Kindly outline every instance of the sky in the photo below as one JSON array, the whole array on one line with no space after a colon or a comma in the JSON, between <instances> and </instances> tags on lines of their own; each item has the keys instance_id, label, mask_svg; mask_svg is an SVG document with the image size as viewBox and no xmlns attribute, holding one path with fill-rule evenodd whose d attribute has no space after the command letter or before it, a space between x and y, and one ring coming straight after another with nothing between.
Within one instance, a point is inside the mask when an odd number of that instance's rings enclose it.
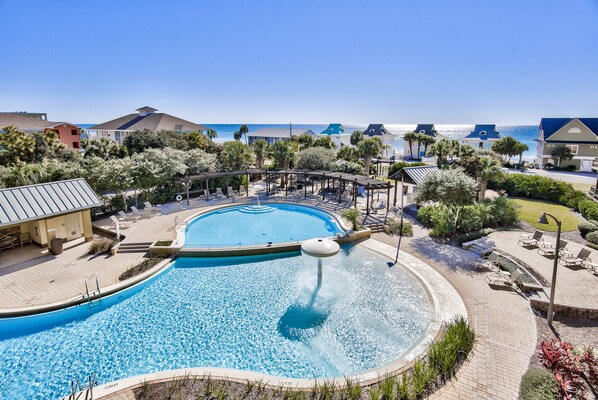
<instances>
[{"instance_id":1,"label":"sky","mask_svg":"<svg viewBox=\"0 0 598 400\"><path fill-rule=\"evenodd\" d=\"M558 116L598 117L598 0L478 0L300 1L282 0L124 1L0 0L1 31L0 36L0 111L48 112L49 120L96 124L127 114L144 105L199 123L340 123L537 124L541 117Z\"/></svg>"}]
</instances>

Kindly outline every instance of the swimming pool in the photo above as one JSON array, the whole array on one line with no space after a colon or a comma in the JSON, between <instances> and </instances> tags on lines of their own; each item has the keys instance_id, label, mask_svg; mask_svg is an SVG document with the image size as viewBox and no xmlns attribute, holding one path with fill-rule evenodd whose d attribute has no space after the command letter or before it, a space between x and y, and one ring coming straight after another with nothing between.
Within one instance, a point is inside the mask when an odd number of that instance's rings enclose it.
<instances>
[{"instance_id":1,"label":"swimming pool","mask_svg":"<svg viewBox=\"0 0 598 400\"><path fill-rule=\"evenodd\" d=\"M225 207L202 214L190 221L186 230L184 247L189 248L224 247L232 247L273 243L295 242L318 237L333 237L344 232L334 217L327 213L311 207L289 204L280 204L267 203L260 205L244 205Z\"/></svg>"},{"instance_id":2,"label":"swimming pool","mask_svg":"<svg viewBox=\"0 0 598 400\"><path fill-rule=\"evenodd\" d=\"M317 266L308 264L298 253L277 255L225 258L180 258L168 270L137 287L131 293L116 295L91 308L84 306L58 313L0 321L0 331L9 326L22 329L17 336L6 334L0 341L0 370L4 372L0 384L0 399L54 398L68 394L70 379L97 373L99 384L131 376L169 369L192 367L220 367L254 371L279 376L301 378L320 378L353 374L382 366L398 358L423 338L433 313L426 290L415 277L401 267L388 268L386 258L356 246L341 248L341 254L325 261L322 287L317 288ZM43 326L62 313L72 313L76 314L68 315L55 326Z\"/></svg>"}]
</instances>

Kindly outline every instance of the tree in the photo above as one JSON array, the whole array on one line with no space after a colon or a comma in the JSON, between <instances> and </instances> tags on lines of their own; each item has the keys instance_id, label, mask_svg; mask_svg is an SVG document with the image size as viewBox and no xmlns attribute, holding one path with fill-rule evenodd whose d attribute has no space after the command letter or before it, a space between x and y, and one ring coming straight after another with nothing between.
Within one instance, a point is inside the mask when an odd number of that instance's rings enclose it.
<instances>
[{"instance_id":1,"label":"tree","mask_svg":"<svg viewBox=\"0 0 598 400\"><path fill-rule=\"evenodd\" d=\"M240 136L238 137L240 138L244 136L246 144L248 143L248 137L249 129L247 125L241 125L238 132L239 132Z\"/></svg>"},{"instance_id":2,"label":"tree","mask_svg":"<svg viewBox=\"0 0 598 400\"><path fill-rule=\"evenodd\" d=\"M221 158L223 166L230 170L240 170L248 167L251 163L253 154L249 146L238 141L229 141L224 143Z\"/></svg>"},{"instance_id":3,"label":"tree","mask_svg":"<svg viewBox=\"0 0 598 400\"><path fill-rule=\"evenodd\" d=\"M205 135L200 131L194 131L187 133L183 134L183 139L188 143L188 148L193 149L197 149L206 150L210 146L212 139Z\"/></svg>"},{"instance_id":4,"label":"tree","mask_svg":"<svg viewBox=\"0 0 598 400\"><path fill-rule=\"evenodd\" d=\"M31 161L35 153L35 139L29 134L21 130L14 126L7 126L1 129L5 132L0 134L0 160L4 164L15 164L21 162L26 162Z\"/></svg>"},{"instance_id":5,"label":"tree","mask_svg":"<svg viewBox=\"0 0 598 400\"><path fill-rule=\"evenodd\" d=\"M480 158L480 165L478 171L479 180L478 178L479 193L478 200L484 200L489 180L495 179L503 174L502 167L500 163L497 159L490 157L486 156Z\"/></svg>"},{"instance_id":6,"label":"tree","mask_svg":"<svg viewBox=\"0 0 598 400\"><path fill-rule=\"evenodd\" d=\"M372 158L378 156L382 149L382 144L379 138L371 138L361 141L358 145L358 150L364 161L364 168L367 175L371 174L369 170Z\"/></svg>"},{"instance_id":7,"label":"tree","mask_svg":"<svg viewBox=\"0 0 598 400\"><path fill-rule=\"evenodd\" d=\"M297 136L293 136L291 140L299 144L299 149L302 150L313 146L314 140L313 136L308 134L304 134Z\"/></svg>"},{"instance_id":8,"label":"tree","mask_svg":"<svg viewBox=\"0 0 598 400\"><path fill-rule=\"evenodd\" d=\"M405 134L404 139L408 144L409 148L410 156L411 159L415 159L413 155L413 143L418 140L417 139L418 134L414 132L410 132ZM418 155L419 157L419 152Z\"/></svg>"},{"instance_id":9,"label":"tree","mask_svg":"<svg viewBox=\"0 0 598 400\"><path fill-rule=\"evenodd\" d=\"M364 136L362 131L358 130L356 130L351 134L350 141L351 145L356 146L362 141L364 140Z\"/></svg>"},{"instance_id":10,"label":"tree","mask_svg":"<svg viewBox=\"0 0 598 400\"><path fill-rule=\"evenodd\" d=\"M476 149L472 146L468 144L462 144L460 148L461 156L461 158L465 158L473 156L476 152Z\"/></svg>"},{"instance_id":11,"label":"tree","mask_svg":"<svg viewBox=\"0 0 598 400\"><path fill-rule=\"evenodd\" d=\"M121 145L114 141L104 138L98 140L88 141L84 143L83 148L85 152L84 155L86 157L98 157L106 160L114 158L122 158L127 156L127 148L123 145Z\"/></svg>"},{"instance_id":12,"label":"tree","mask_svg":"<svg viewBox=\"0 0 598 400\"><path fill-rule=\"evenodd\" d=\"M529 149L528 145L523 143L519 143L516 147L515 150L518 153L519 157L519 164L522 164L523 153L526 151L530 150Z\"/></svg>"},{"instance_id":13,"label":"tree","mask_svg":"<svg viewBox=\"0 0 598 400\"><path fill-rule=\"evenodd\" d=\"M573 155L569 147L563 146L558 146L553 149L551 153L552 157L557 158L558 162L557 161L557 166L560 166L562 160L569 160L573 158Z\"/></svg>"},{"instance_id":14,"label":"tree","mask_svg":"<svg viewBox=\"0 0 598 400\"><path fill-rule=\"evenodd\" d=\"M313 147L300 152L298 156L297 167L299 169L311 171L318 170L329 170L331 165L336 160L336 155L334 150L318 147Z\"/></svg>"},{"instance_id":15,"label":"tree","mask_svg":"<svg viewBox=\"0 0 598 400\"><path fill-rule=\"evenodd\" d=\"M516 155L520 154L521 143L512 137L508 136L493 143L491 148L495 153L499 154L508 158L508 163L510 163L511 158Z\"/></svg>"},{"instance_id":16,"label":"tree","mask_svg":"<svg viewBox=\"0 0 598 400\"><path fill-rule=\"evenodd\" d=\"M325 137L320 137L314 140L313 143L313 147L322 147L328 149L334 149L335 147L334 143L330 137L328 136L323 136Z\"/></svg>"},{"instance_id":17,"label":"tree","mask_svg":"<svg viewBox=\"0 0 598 400\"><path fill-rule=\"evenodd\" d=\"M205 136L209 138L210 141L214 141L212 140L218 136L218 135L216 131L212 129L208 129Z\"/></svg>"},{"instance_id":18,"label":"tree","mask_svg":"<svg viewBox=\"0 0 598 400\"><path fill-rule=\"evenodd\" d=\"M450 170L442 170L436 173L429 174L423 178L423 181L417 185L415 194L417 203L432 202L437 202L447 207L449 214L452 219L453 233L456 233L459 216L461 209L468 205L474 204L478 185L474 179L469 176L460 169L454 169Z\"/></svg>"},{"instance_id":19,"label":"tree","mask_svg":"<svg viewBox=\"0 0 598 400\"><path fill-rule=\"evenodd\" d=\"M198 174L217 170L218 164L216 155L207 153L205 151L198 149L193 149L185 152L184 162L186 166L186 174Z\"/></svg>"},{"instance_id":20,"label":"tree","mask_svg":"<svg viewBox=\"0 0 598 400\"><path fill-rule=\"evenodd\" d=\"M437 164L439 167L446 162L447 157L452 153L452 147L451 143L448 139L444 138L437 142L432 145L430 149L430 155L437 157Z\"/></svg>"},{"instance_id":21,"label":"tree","mask_svg":"<svg viewBox=\"0 0 598 400\"><path fill-rule=\"evenodd\" d=\"M451 149L450 154L451 162L456 157L460 157L461 155L461 144L458 140L454 139L450 141L450 145Z\"/></svg>"},{"instance_id":22,"label":"tree","mask_svg":"<svg viewBox=\"0 0 598 400\"><path fill-rule=\"evenodd\" d=\"M348 173L358 175L365 175L365 172L363 166L355 162L348 161L342 160L338 160L330 165L330 171Z\"/></svg>"},{"instance_id":23,"label":"tree","mask_svg":"<svg viewBox=\"0 0 598 400\"><path fill-rule=\"evenodd\" d=\"M143 129L134 131L127 134L123 141L123 145L127 148L128 153L132 155L134 154L141 153L147 149L164 148L165 146L163 141L156 132L149 129Z\"/></svg>"},{"instance_id":24,"label":"tree","mask_svg":"<svg viewBox=\"0 0 598 400\"><path fill-rule=\"evenodd\" d=\"M267 155L268 147L268 143L264 140L260 139L253 142L252 147L255 157L258 169L262 169Z\"/></svg>"},{"instance_id":25,"label":"tree","mask_svg":"<svg viewBox=\"0 0 598 400\"><path fill-rule=\"evenodd\" d=\"M437 140L433 137L428 135L421 134L420 142L424 145L424 156L428 155L428 150L429 146L433 145L436 141Z\"/></svg>"},{"instance_id":26,"label":"tree","mask_svg":"<svg viewBox=\"0 0 598 400\"><path fill-rule=\"evenodd\" d=\"M288 141L276 141L273 145L269 146L268 155L274 162L277 169L281 169L285 170L289 168L294 161L296 156L296 152L292 144ZM281 179L281 186L285 187L286 183L286 177L283 175Z\"/></svg>"},{"instance_id":27,"label":"tree","mask_svg":"<svg viewBox=\"0 0 598 400\"><path fill-rule=\"evenodd\" d=\"M358 161L359 157L358 149L352 146L341 146L337 152L336 154L337 158L343 160L354 163Z\"/></svg>"}]
</instances>

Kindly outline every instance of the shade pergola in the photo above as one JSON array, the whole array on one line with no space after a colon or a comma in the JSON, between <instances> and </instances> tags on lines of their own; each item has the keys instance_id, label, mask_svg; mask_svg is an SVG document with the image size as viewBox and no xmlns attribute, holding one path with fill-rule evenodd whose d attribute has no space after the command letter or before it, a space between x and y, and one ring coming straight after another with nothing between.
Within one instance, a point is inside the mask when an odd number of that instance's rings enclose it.
<instances>
[{"instance_id":1,"label":"shade pergola","mask_svg":"<svg viewBox=\"0 0 598 400\"><path fill-rule=\"evenodd\" d=\"M394 202L393 205L396 206L397 192L397 181L401 181L401 200L403 195L403 187L404 183L412 184L416 185L422 182L427 175L440 172L440 169L436 166L418 166L414 167L406 167L401 169L390 177L395 180Z\"/></svg>"},{"instance_id":2,"label":"shade pergola","mask_svg":"<svg viewBox=\"0 0 598 400\"><path fill-rule=\"evenodd\" d=\"M386 189L387 193L387 201L386 208L388 213L389 207L389 202L390 190L392 186L391 182L365 176L339 172L325 171L289 170L279 170L248 169L244 170L210 172L174 178L178 181L184 183L186 188L187 202L189 205L189 187L192 182L202 181L206 182L206 189L209 189L209 180L216 178L226 178L226 185L228 188L228 178L232 176L247 176L248 182L251 176L258 175L264 175L269 179L266 179L266 191L268 195L271 192L270 177L274 177L283 176L292 182L294 176L296 180L311 180L311 193L314 194L314 180L319 181L323 199L325 196L325 191L330 191L332 185L332 191L338 190L338 201L341 202L342 191L346 188L347 184L351 184L353 201L355 206L357 205L357 187L362 186L366 192L366 214L369 214L370 206L373 201L373 195L376 190L381 190ZM285 184L285 196L288 195L288 188L289 184ZM307 196L307 185L304 185L304 196ZM326 183L326 189L323 188ZM372 195L372 201L369 200ZM229 196L228 190L226 195Z\"/></svg>"}]
</instances>

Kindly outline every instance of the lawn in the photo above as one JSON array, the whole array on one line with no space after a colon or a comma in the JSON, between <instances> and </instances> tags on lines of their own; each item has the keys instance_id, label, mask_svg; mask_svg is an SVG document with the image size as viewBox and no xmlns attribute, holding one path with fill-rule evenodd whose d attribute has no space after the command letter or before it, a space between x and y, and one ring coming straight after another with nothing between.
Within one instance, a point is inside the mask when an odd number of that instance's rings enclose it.
<instances>
[{"instance_id":1,"label":"lawn","mask_svg":"<svg viewBox=\"0 0 598 400\"><path fill-rule=\"evenodd\" d=\"M566 207L555 203L538 200L534 200L518 198L511 199L520 206L519 216L522 220L526 221L538 229L546 231L556 231L556 223L549 217L548 219L549 223L548 225L537 223L543 211L551 214L562 222L562 231L572 231L576 230L580 220Z\"/></svg>"}]
</instances>

